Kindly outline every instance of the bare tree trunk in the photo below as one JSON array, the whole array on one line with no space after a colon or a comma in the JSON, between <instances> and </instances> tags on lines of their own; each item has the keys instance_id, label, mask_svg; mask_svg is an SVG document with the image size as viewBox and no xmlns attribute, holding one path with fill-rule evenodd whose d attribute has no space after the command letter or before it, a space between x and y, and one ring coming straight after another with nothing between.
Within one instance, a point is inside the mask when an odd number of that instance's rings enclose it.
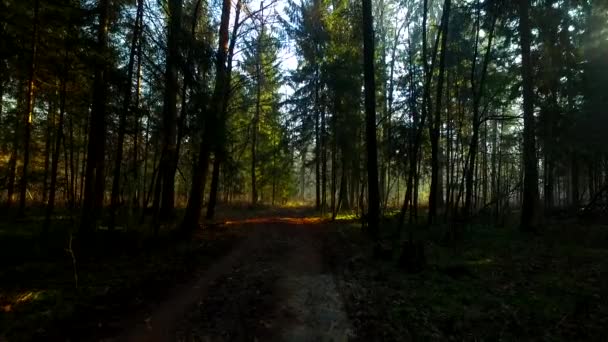
<instances>
[{"instance_id":1,"label":"bare tree trunk","mask_svg":"<svg viewBox=\"0 0 608 342\"><path fill-rule=\"evenodd\" d=\"M321 122L320 132L321 138L320 137L321 145L321 207L322 213L325 213L327 209L327 199L326 195L327 191L327 150L326 152L327 139L325 117L325 111L322 111L320 116Z\"/></svg>"},{"instance_id":2,"label":"bare tree trunk","mask_svg":"<svg viewBox=\"0 0 608 342\"><path fill-rule=\"evenodd\" d=\"M216 61L216 80L211 105L211 109L204 124L203 134L199 150L199 154L197 162L193 170L193 180L186 210L181 227L182 232L187 235L197 228L200 219L203 195L207 173L210 153L210 145L213 138L212 133L217 127L221 114L223 110L226 86L228 79L226 64L229 40L228 29L230 17L231 4L229 0L223 0L219 32L218 50Z\"/></svg>"},{"instance_id":3,"label":"bare tree trunk","mask_svg":"<svg viewBox=\"0 0 608 342\"><path fill-rule=\"evenodd\" d=\"M372 9L371 0L362 0L363 16L364 66L365 102L366 141L368 184L368 222L369 232L373 239L377 239L379 231L379 199L378 174L376 124L376 116L374 58L374 39Z\"/></svg>"},{"instance_id":4,"label":"bare tree trunk","mask_svg":"<svg viewBox=\"0 0 608 342\"><path fill-rule=\"evenodd\" d=\"M538 173L536 161L536 153L534 107L533 78L531 59L530 55L531 35L531 31L529 15L530 0L519 0L519 11L520 21L519 25L522 63L523 97L524 121L524 141L523 148L524 170L523 195L521 223L521 229L525 231L532 231L536 230L536 224L535 219L538 196Z\"/></svg>"},{"instance_id":5,"label":"bare tree trunk","mask_svg":"<svg viewBox=\"0 0 608 342\"><path fill-rule=\"evenodd\" d=\"M127 118L130 114L133 80L133 72L135 61L140 28L139 27L140 18L143 14L143 0L138 0L137 12L132 34L132 38L129 57L129 61L127 67L127 83L125 88L125 92L123 96L123 105L119 117L118 138L117 136L116 151L111 195L110 214L110 220L109 229L113 231L116 221L116 212L119 206L120 184L121 170L123 155L123 149L126 131Z\"/></svg>"},{"instance_id":6,"label":"bare tree trunk","mask_svg":"<svg viewBox=\"0 0 608 342\"><path fill-rule=\"evenodd\" d=\"M211 184L210 188L209 201L207 206L206 219L209 220L213 219L215 211L215 207L217 203L217 196L219 184L219 180L221 164L221 158L223 158L222 153L216 150L216 155L215 153L212 168Z\"/></svg>"},{"instance_id":7,"label":"bare tree trunk","mask_svg":"<svg viewBox=\"0 0 608 342\"><path fill-rule=\"evenodd\" d=\"M4 125L3 116L3 105L4 103L3 98L5 90L5 86L6 68L6 64L4 59L0 57L0 125ZM6 149L5 143L0 141L0 152L4 153ZM4 31L2 25L0 25L0 36L4 36Z\"/></svg>"},{"instance_id":8,"label":"bare tree trunk","mask_svg":"<svg viewBox=\"0 0 608 342\"><path fill-rule=\"evenodd\" d=\"M21 126L20 124L22 120L17 116L16 116L13 123L14 127L14 131L11 154L8 163L7 199L6 207L11 208L13 204L13 199L14 195L16 178L17 168L17 163L20 147L20 133ZM19 96L18 99L17 108L19 109L23 108L24 96ZM26 87L25 80L21 80L18 87L20 90Z\"/></svg>"},{"instance_id":9,"label":"bare tree trunk","mask_svg":"<svg viewBox=\"0 0 608 342\"><path fill-rule=\"evenodd\" d=\"M424 0L423 5L422 44L422 53L424 77L424 85L422 106L422 112L419 118L416 111L416 100L414 96L416 88L416 83L414 79L414 63L411 51L409 55L410 82L411 94L409 100L412 111L412 119L413 125L411 137L409 143L409 168L407 186L404 201L399 215L397 231L402 230L405 217L408 206L412 209L410 213L410 224L416 216L417 217L417 207L418 196L420 148L423 130L425 126L430 98L430 85L439 44L440 32L437 33L432 54L430 67L428 62L427 39L428 0Z\"/></svg>"},{"instance_id":10,"label":"bare tree trunk","mask_svg":"<svg viewBox=\"0 0 608 342\"><path fill-rule=\"evenodd\" d=\"M256 186L256 178L257 156L256 152L257 150L257 139L259 127L259 123L261 112L261 91L262 83L261 60L261 42L263 27L262 27L258 36L257 42L256 71L256 103L254 115L252 122L251 160L251 197L251 202L252 206L256 205L258 196ZM263 1L259 6L263 7Z\"/></svg>"},{"instance_id":11,"label":"bare tree trunk","mask_svg":"<svg viewBox=\"0 0 608 342\"><path fill-rule=\"evenodd\" d=\"M175 196L175 179L176 167L175 160L178 158L176 149L177 93L179 88L178 81L179 45L181 34L182 0L169 0L169 27L165 75L165 86L163 108L163 149L161 153L159 172L160 182L156 182L161 186L159 208L158 215L160 219L166 219L173 216Z\"/></svg>"},{"instance_id":12,"label":"bare tree trunk","mask_svg":"<svg viewBox=\"0 0 608 342\"><path fill-rule=\"evenodd\" d=\"M397 52L397 46L399 43L399 38L401 35L401 31L405 25L405 20L396 32L391 51L391 62L389 66L388 90L386 104L387 108L386 109L386 146L385 150L386 156L386 187L384 195L384 210L389 204L390 191L391 161L392 137L392 125L394 94L395 83L394 79L395 69L395 60Z\"/></svg>"},{"instance_id":13,"label":"bare tree trunk","mask_svg":"<svg viewBox=\"0 0 608 342\"><path fill-rule=\"evenodd\" d=\"M473 116L472 127L473 131L469 149L468 159L466 169L466 185L464 211L463 215L466 220L471 216L474 185L474 179L476 163L476 159L479 137L481 101L483 93L491 52L497 16L493 14L492 25L488 37L488 41L484 58L479 84L478 86L476 80L475 66L477 62L475 57L472 64L471 81L471 88L473 95ZM475 51L477 50L480 29L479 8L478 12L477 34ZM477 6L480 6L478 2Z\"/></svg>"},{"instance_id":14,"label":"bare tree trunk","mask_svg":"<svg viewBox=\"0 0 608 342\"><path fill-rule=\"evenodd\" d=\"M38 35L39 25L38 21L40 1L39 0L35 0L34 5L33 30L32 35L32 40L31 57L29 69L29 74L28 89L26 103L26 109L24 117L24 128L23 159L22 174L20 182L20 198L18 212L18 216L23 216L25 212L26 196L28 181L28 171L30 156L30 145L34 106L35 102L35 74L38 43Z\"/></svg>"},{"instance_id":15,"label":"bare tree trunk","mask_svg":"<svg viewBox=\"0 0 608 342\"><path fill-rule=\"evenodd\" d=\"M437 90L435 112L434 120L431 120L429 126L431 141L431 182L429 196L429 201L428 224L434 224L437 217L437 207L440 195L439 178L440 174L439 151L439 145L441 121L441 109L443 92L445 65L445 59L447 47L448 32L451 1L445 0L443 8L443 14L441 38L441 51L439 65L439 73L437 83Z\"/></svg>"},{"instance_id":16,"label":"bare tree trunk","mask_svg":"<svg viewBox=\"0 0 608 342\"><path fill-rule=\"evenodd\" d=\"M321 170L320 166L321 162L321 147L320 120L320 115L321 115L319 99L319 75L318 66L316 66L315 71L315 95L314 99L315 123L315 198L316 210L321 210Z\"/></svg>"},{"instance_id":17,"label":"bare tree trunk","mask_svg":"<svg viewBox=\"0 0 608 342\"><path fill-rule=\"evenodd\" d=\"M47 114L47 126L45 140L45 146L44 171L43 178L42 199L41 203L45 204L47 200L48 188L48 182L50 161L51 155L52 135L52 129L54 125L55 116L54 109L53 100L49 100L49 110Z\"/></svg>"},{"instance_id":18,"label":"bare tree trunk","mask_svg":"<svg viewBox=\"0 0 608 342\"><path fill-rule=\"evenodd\" d=\"M134 119L135 125L133 135L133 163L132 167L134 191L132 205L136 208L140 208L140 196L144 196L140 188L140 184L142 184L139 178L140 171L139 150L140 149L139 144L141 119L139 113L141 90L141 60L142 56L141 39L138 48L136 79L136 89L134 102L133 106L136 114ZM141 27L143 19L140 19L139 27ZM144 159L148 156L144 154Z\"/></svg>"},{"instance_id":19,"label":"bare tree trunk","mask_svg":"<svg viewBox=\"0 0 608 342\"><path fill-rule=\"evenodd\" d=\"M239 19L241 8L241 2L237 1L235 21L227 53L227 63L225 73L224 89L221 94L222 95L219 110L219 127L217 131L217 136L215 140L215 152L210 190L209 201L207 208L206 219L210 220L214 217L219 184L219 179L222 163L226 158L226 126L228 111L228 104L231 94L231 76L234 51L239 28ZM260 6L263 8L263 1Z\"/></svg>"},{"instance_id":20,"label":"bare tree trunk","mask_svg":"<svg viewBox=\"0 0 608 342\"><path fill-rule=\"evenodd\" d=\"M482 148L481 177L482 181L481 188L481 204L483 208L488 201L488 178L487 151L488 129L487 121L484 121L483 134Z\"/></svg>"},{"instance_id":21,"label":"bare tree trunk","mask_svg":"<svg viewBox=\"0 0 608 342\"><path fill-rule=\"evenodd\" d=\"M84 147L82 149L82 164L80 165L79 196L79 207L82 207L83 203L84 191L84 183L86 168L86 160L87 156ZM83 146L86 146L88 149L88 133L89 119L88 115L83 126L81 126L81 135L85 136ZM80 156L80 150L77 156Z\"/></svg>"},{"instance_id":22,"label":"bare tree trunk","mask_svg":"<svg viewBox=\"0 0 608 342\"><path fill-rule=\"evenodd\" d=\"M333 131L332 137L331 156L331 179L330 190L331 194L330 199L330 210L333 216L336 212L336 202L337 162L337 125L337 116L339 111L336 107L332 116L331 126L331 130Z\"/></svg>"},{"instance_id":23,"label":"bare tree trunk","mask_svg":"<svg viewBox=\"0 0 608 342\"><path fill-rule=\"evenodd\" d=\"M65 112L66 108L66 104L68 68L68 54L67 43L66 45L65 56L63 68L63 74L61 80L60 106L59 115L56 131L56 135L51 170L51 175L49 196L43 228L43 237L47 237L55 205L55 201L58 169L60 149L64 137L63 130Z\"/></svg>"},{"instance_id":24,"label":"bare tree trunk","mask_svg":"<svg viewBox=\"0 0 608 342\"><path fill-rule=\"evenodd\" d=\"M83 204L80 231L86 239L92 233L98 217L102 208L104 193L105 177L104 179L106 123L105 121L107 96L107 81L106 77L107 67L105 60L105 56L107 47L108 33L108 20L110 4L110 0L99 0L98 8L100 12L97 36L97 50L99 61L95 69L93 92L93 98L88 141L86 169Z\"/></svg>"}]
</instances>

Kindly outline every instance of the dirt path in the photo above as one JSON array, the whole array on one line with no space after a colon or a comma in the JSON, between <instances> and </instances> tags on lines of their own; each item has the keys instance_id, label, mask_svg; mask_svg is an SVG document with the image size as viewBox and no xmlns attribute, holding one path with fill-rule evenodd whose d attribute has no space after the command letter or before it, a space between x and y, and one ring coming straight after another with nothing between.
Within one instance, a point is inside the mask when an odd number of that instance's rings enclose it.
<instances>
[{"instance_id":1,"label":"dirt path","mask_svg":"<svg viewBox=\"0 0 608 342\"><path fill-rule=\"evenodd\" d=\"M247 238L228 255L206 270L201 272L193 282L177 287L174 292L152 310L138 315L128 326L134 327L113 341L253 341L257 340L302 341L346 341L353 333L332 276L322 253L323 241L328 227L313 219L272 217L227 223L226 229L241 229L246 231Z\"/></svg>"}]
</instances>

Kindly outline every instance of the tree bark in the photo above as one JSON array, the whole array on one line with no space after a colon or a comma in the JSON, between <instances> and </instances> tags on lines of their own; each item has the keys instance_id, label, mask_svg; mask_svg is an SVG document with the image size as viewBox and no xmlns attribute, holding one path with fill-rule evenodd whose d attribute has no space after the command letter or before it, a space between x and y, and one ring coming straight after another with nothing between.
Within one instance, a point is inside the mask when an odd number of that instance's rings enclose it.
<instances>
[{"instance_id":1,"label":"tree bark","mask_svg":"<svg viewBox=\"0 0 608 342\"><path fill-rule=\"evenodd\" d=\"M226 157L226 127L228 111L228 103L231 93L231 76L234 51L239 28L239 20L241 8L241 2L239 0L236 7L235 22L232 33L230 42L227 53L227 64L225 74L224 89L221 94L221 103L219 115L219 127L215 141L215 156L213 166L209 202L207 208L206 219L211 220L213 219L217 202L218 186L219 188L221 166ZM263 7L263 3L260 5Z\"/></svg>"},{"instance_id":2,"label":"tree bark","mask_svg":"<svg viewBox=\"0 0 608 342\"><path fill-rule=\"evenodd\" d=\"M261 90L262 86L261 57L261 50L262 48L261 43L262 35L264 30L262 22L262 26L258 36L257 42L256 71L256 102L253 120L252 121L252 130L251 153L251 202L252 206L256 205L258 196L256 186L257 179L256 178L257 154L257 139L259 127L259 123L261 112ZM259 5L263 8L263 2ZM263 11L262 16L263 18Z\"/></svg>"},{"instance_id":3,"label":"tree bark","mask_svg":"<svg viewBox=\"0 0 608 342\"><path fill-rule=\"evenodd\" d=\"M44 165L43 183L42 192L42 199L41 203L45 204L47 200L48 188L48 184L49 168L50 164L52 139L52 129L54 124L55 116L54 109L53 100L48 100L49 110L47 116L47 126L45 140Z\"/></svg>"},{"instance_id":4,"label":"tree bark","mask_svg":"<svg viewBox=\"0 0 608 342\"><path fill-rule=\"evenodd\" d=\"M56 188L60 149L64 136L63 129L66 106L66 102L68 67L68 59L67 61L68 50L66 46L64 65L63 68L63 74L61 80L60 107L59 116L56 131L56 135L52 161L49 197L46 209L45 219L43 227L43 237L47 237L50 226L51 219L55 206Z\"/></svg>"},{"instance_id":5,"label":"tree bark","mask_svg":"<svg viewBox=\"0 0 608 342\"><path fill-rule=\"evenodd\" d=\"M377 151L376 118L374 56L374 39L372 9L371 0L362 0L363 16L364 67L365 104L366 139L367 161L368 185L368 223L369 231L373 239L377 239L379 231L379 197L378 172Z\"/></svg>"},{"instance_id":6,"label":"tree bark","mask_svg":"<svg viewBox=\"0 0 608 342\"><path fill-rule=\"evenodd\" d=\"M469 147L469 153L466 167L465 192L465 202L463 212L464 219L468 219L471 216L474 187L474 179L476 164L476 160L479 138L480 119L481 111L480 113L481 100L483 96L483 92L489 63L497 16L493 15L492 24L489 34L479 84L477 85L475 72L476 58L473 60L471 76L471 88L473 95L473 114L472 129L473 131ZM477 35L479 35L480 28L478 23ZM477 51L477 43L474 51Z\"/></svg>"},{"instance_id":7,"label":"tree bark","mask_svg":"<svg viewBox=\"0 0 608 342\"><path fill-rule=\"evenodd\" d=\"M33 117L33 113L35 101L35 76L38 41L39 22L38 21L40 2L39 0L35 0L34 5L33 29L32 36L31 58L29 68L29 72L28 89L26 103L26 109L24 117L24 127L23 160L22 173L20 183L20 198L18 212L18 216L23 216L25 210L27 186L28 182L28 171L30 156L30 146Z\"/></svg>"},{"instance_id":8,"label":"tree bark","mask_svg":"<svg viewBox=\"0 0 608 342\"><path fill-rule=\"evenodd\" d=\"M176 149L177 94L179 89L178 80L179 49L181 32L182 6L182 0L169 0L169 29L167 47L166 66L164 78L165 78L165 85L163 107L163 148L161 154L159 170L160 182L156 182L161 186L158 216L161 219L166 219L172 216L174 211L175 181L176 165L175 161L178 157Z\"/></svg>"},{"instance_id":9,"label":"tree bark","mask_svg":"<svg viewBox=\"0 0 608 342\"><path fill-rule=\"evenodd\" d=\"M216 80L213 93L210 111L207 115L204 125L202 138L200 143L198 160L193 169L193 180L186 210L183 221L181 225L181 230L183 234L189 235L197 228L200 219L203 195L207 173L209 160L211 143L213 138L212 133L215 130L219 120L224 102L223 100L227 82L227 76L226 63L229 39L228 34L228 29L230 18L231 3L230 0L223 0L222 10L219 31L219 35L218 48L216 60Z\"/></svg>"},{"instance_id":10,"label":"tree bark","mask_svg":"<svg viewBox=\"0 0 608 342\"><path fill-rule=\"evenodd\" d=\"M320 120L320 116L319 91L319 78L318 65L315 69L315 89L314 102L315 124L315 197L316 211L321 209L321 147Z\"/></svg>"},{"instance_id":11,"label":"tree bark","mask_svg":"<svg viewBox=\"0 0 608 342\"><path fill-rule=\"evenodd\" d=\"M108 20L110 4L110 0L99 0L98 8L100 13L99 18L99 25L97 35L97 44L96 48L99 60L95 69L93 89L93 97L88 141L84 193L80 231L86 240L93 231L98 217L102 208L105 180L104 176L105 156L106 121L107 83L107 66L105 61L108 36Z\"/></svg>"},{"instance_id":12,"label":"tree bark","mask_svg":"<svg viewBox=\"0 0 608 342\"><path fill-rule=\"evenodd\" d=\"M434 224L437 217L437 207L440 195L439 182L440 168L439 157L439 145L441 121L441 109L443 92L445 65L445 59L447 47L448 32L451 1L445 0L443 8L443 13L441 39L441 51L439 65L439 72L437 82L437 87L436 102L434 118L429 124L431 143L431 182L429 196L429 201L428 224Z\"/></svg>"},{"instance_id":13,"label":"tree bark","mask_svg":"<svg viewBox=\"0 0 608 342\"><path fill-rule=\"evenodd\" d=\"M523 109L524 113L523 151L524 171L523 192L521 222L520 228L524 231L533 231L537 229L535 220L537 201L538 203L538 174L536 156L534 105L533 80L532 67L530 54L531 36L531 28L529 16L530 0L519 0L519 14L520 18L519 27L522 62Z\"/></svg>"},{"instance_id":14,"label":"tree bark","mask_svg":"<svg viewBox=\"0 0 608 342\"><path fill-rule=\"evenodd\" d=\"M119 121L118 134L116 146L116 154L114 166L112 189L111 193L110 216L109 230L113 230L116 222L116 212L119 206L120 184L121 170L123 155L123 148L126 131L127 117L129 116L131 103L133 78L133 72L139 36L139 26L140 18L143 14L143 0L138 0L136 19L133 27L132 38L128 63L127 68L127 83L124 90L122 109L119 116Z\"/></svg>"}]
</instances>

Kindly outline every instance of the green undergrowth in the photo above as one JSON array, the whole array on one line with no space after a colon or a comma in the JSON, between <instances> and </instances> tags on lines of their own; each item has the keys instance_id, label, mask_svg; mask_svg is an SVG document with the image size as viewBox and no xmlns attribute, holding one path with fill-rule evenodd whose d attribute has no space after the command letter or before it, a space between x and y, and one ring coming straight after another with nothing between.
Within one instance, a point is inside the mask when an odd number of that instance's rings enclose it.
<instances>
[{"instance_id":1,"label":"green undergrowth","mask_svg":"<svg viewBox=\"0 0 608 342\"><path fill-rule=\"evenodd\" d=\"M508 340L512 341L527 340L603 340L608 332L608 226L585 226L576 224L548 226L537 235L525 234L513 229L497 228L486 225L475 225L467 227L463 238L458 241L445 241L445 227L413 228L412 238L424 244L427 264L421 273L408 274L399 268L397 261L400 251L398 247L394 248L394 260L378 260L371 257L372 245L360 232L360 225L336 224L336 230L330 240L329 257L334 260L347 310L360 340ZM392 227L385 226L382 230L391 232ZM401 246L392 239L390 246Z\"/></svg>"},{"instance_id":2,"label":"green undergrowth","mask_svg":"<svg viewBox=\"0 0 608 342\"><path fill-rule=\"evenodd\" d=\"M138 230L119 231L114 234L98 230L93 246L79 246L76 237L72 247L77 270L74 270L72 255L69 251L69 236L73 228L67 220L56 220L45 240L41 241L38 221L32 221L18 223L4 223L0 225L0 340L18 341L35 340L80 340L84 337L113 335L120 329L120 320L161 297L178 283L190 280L195 270L211 263L228 251L239 236L228 231L204 233L189 241L178 241L170 239L165 228L159 238L153 240L147 232L149 227Z\"/></svg>"}]
</instances>

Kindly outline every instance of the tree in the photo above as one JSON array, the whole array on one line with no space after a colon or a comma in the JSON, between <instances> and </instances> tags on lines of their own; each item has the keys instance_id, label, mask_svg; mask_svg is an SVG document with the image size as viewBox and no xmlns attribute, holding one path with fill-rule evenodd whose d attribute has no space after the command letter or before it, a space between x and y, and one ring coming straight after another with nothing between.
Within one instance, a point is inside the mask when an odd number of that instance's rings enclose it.
<instances>
[{"instance_id":1,"label":"tree","mask_svg":"<svg viewBox=\"0 0 608 342\"><path fill-rule=\"evenodd\" d=\"M159 213L159 218L167 218L171 216L174 210L175 184L175 176L178 156L176 147L177 93L179 88L178 81L179 45L181 34L182 0L169 0L169 29L167 47L167 54L165 68L165 86L163 106L163 147L160 160L156 193L162 197L155 199L155 204L160 205L160 208L155 208Z\"/></svg>"},{"instance_id":2,"label":"tree","mask_svg":"<svg viewBox=\"0 0 608 342\"><path fill-rule=\"evenodd\" d=\"M445 62L447 46L449 21L451 2L450 0L445 0L443 7L441 37L441 49L439 65L439 72L437 82L437 86L436 105L434 111L434 118L429 123L431 146L431 170L432 174L429 195L429 209L428 218L429 224L433 224L436 219L437 213L437 206L441 196L439 182L439 142L441 126L441 108L443 93L445 66Z\"/></svg>"},{"instance_id":3,"label":"tree","mask_svg":"<svg viewBox=\"0 0 608 342\"><path fill-rule=\"evenodd\" d=\"M26 108L24 118L24 131L23 154L24 152L21 180L20 183L20 199L19 203L18 216L23 216L26 203L26 197L28 182L28 170L30 158L30 146L32 125L35 96L35 82L36 62L38 43L39 17L39 9L40 5L39 0L35 0L34 4L33 27L31 41L31 57L29 69L29 75L26 102Z\"/></svg>"},{"instance_id":4,"label":"tree","mask_svg":"<svg viewBox=\"0 0 608 342\"><path fill-rule=\"evenodd\" d=\"M105 179L104 175L105 159L106 121L107 81L107 63L105 59L107 56L108 32L110 0L99 0L98 6L99 14L99 22L97 30L96 53L97 63L95 69L93 88L93 99L91 107L90 124L88 139L86 169L80 231L86 239L92 232L102 207L104 194Z\"/></svg>"},{"instance_id":5,"label":"tree","mask_svg":"<svg viewBox=\"0 0 608 342\"><path fill-rule=\"evenodd\" d=\"M114 229L116 211L119 205L120 182L121 174L121 169L123 162L124 143L126 132L127 121L131 108L132 91L134 68L138 44L141 36L140 31L141 19L143 15L143 0L137 0L137 12L133 27L131 43L127 68L127 82L123 97L123 103L119 119L118 134L116 148L116 154L114 166L112 186L111 196L110 213L111 216L110 229Z\"/></svg>"},{"instance_id":6,"label":"tree","mask_svg":"<svg viewBox=\"0 0 608 342\"><path fill-rule=\"evenodd\" d=\"M523 164L524 172L521 229L525 231L532 231L536 229L535 215L538 198L538 177L536 153L535 132L534 103L534 98L532 72L532 68L530 56L531 32L529 14L530 0L519 0L519 26L520 42L522 62L521 68L522 76L524 123L523 142Z\"/></svg>"},{"instance_id":7,"label":"tree","mask_svg":"<svg viewBox=\"0 0 608 342\"><path fill-rule=\"evenodd\" d=\"M365 109L367 162L368 184L368 222L370 232L375 239L378 235L379 207L379 199L377 157L376 127L375 100L374 45L373 22L371 0L362 0L363 8L364 65L365 85Z\"/></svg>"},{"instance_id":8,"label":"tree","mask_svg":"<svg viewBox=\"0 0 608 342\"><path fill-rule=\"evenodd\" d=\"M227 80L226 63L228 50L229 38L228 29L229 27L231 4L229 0L224 0L222 7L221 18L219 30L219 38L216 59L216 77L215 84L209 111L205 119L203 132L199 149L198 159L193 169L193 178L190 193L186 210L181 226L182 233L190 234L198 225L202 208L202 201L208 167L208 163L211 150L211 145L214 139L214 131L217 127L220 116L223 109L225 92Z\"/></svg>"}]
</instances>

